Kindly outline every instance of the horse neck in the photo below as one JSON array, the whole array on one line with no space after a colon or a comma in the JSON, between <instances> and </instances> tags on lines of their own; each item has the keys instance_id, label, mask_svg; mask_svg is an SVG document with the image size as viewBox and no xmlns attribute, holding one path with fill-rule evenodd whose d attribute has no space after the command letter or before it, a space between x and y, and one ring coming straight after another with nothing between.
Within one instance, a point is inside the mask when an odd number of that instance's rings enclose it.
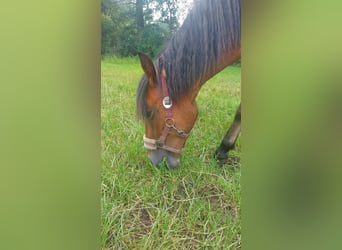
<instances>
[{"instance_id":1,"label":"horse neck","mask_svg":"<svg viewBox=\"0 0 342 250\"><path fill-rule=\"evenodd\" d=\"M189 94L188 98L189 98L193 101L195 100L202 86L211 78L216 74L228 66L232 64L241 58L241 50L239 46L236 47L236 48L228 52L224 53L221 54L216 63L213 64L214 66L210 68L206 69L200 78L196 80L196 82L194 85L193 89Z\"/></svg>"}]
</instances>

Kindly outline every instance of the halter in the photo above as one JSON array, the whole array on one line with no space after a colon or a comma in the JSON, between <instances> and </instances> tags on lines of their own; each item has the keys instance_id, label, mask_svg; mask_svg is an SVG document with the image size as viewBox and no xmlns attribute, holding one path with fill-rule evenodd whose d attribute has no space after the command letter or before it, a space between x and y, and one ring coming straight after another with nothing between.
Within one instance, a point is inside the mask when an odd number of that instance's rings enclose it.
<instances>
[{"instance_id":1,"label":"halter","mask_svg":"<svg viewBox=\"0 0 342 250\"><path fill-rule=\"evenodd\" d=\"M172 114L172 106L173 104L171 99L169 96L166 79L166 74L164 68L162 71L161 78L163 98L163 101L162 101L166 116L165 117L165 124L161 135L159 139L158 140L147 138L144 134L144 146L146 149L153 150L162 149L178 154L182 153L184 148L185 142L184 143L182 148L180 149L170 146L166 145L165 143L171 129L175 130L178 136L186 139L190 134L191 133L185 133L184 131L177 128Z\"/></svg>"}]
</instances>

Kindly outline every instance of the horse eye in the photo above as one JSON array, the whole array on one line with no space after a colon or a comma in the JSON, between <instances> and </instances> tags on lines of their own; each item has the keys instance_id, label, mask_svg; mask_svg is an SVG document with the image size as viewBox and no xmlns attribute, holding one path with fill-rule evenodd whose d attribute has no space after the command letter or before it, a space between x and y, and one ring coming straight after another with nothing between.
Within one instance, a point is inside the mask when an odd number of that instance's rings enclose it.
<instances>
[{"instance_id":1,"label":"horse eye","mask_svg":"<svg viewBox=\"0 0 342 250\"><path fill-rule=\"evenodd\" d=\"M154 114L154 110L146 110L146 118L148 119L152 119L152 118Z\"/></svg>"}]
</instances>

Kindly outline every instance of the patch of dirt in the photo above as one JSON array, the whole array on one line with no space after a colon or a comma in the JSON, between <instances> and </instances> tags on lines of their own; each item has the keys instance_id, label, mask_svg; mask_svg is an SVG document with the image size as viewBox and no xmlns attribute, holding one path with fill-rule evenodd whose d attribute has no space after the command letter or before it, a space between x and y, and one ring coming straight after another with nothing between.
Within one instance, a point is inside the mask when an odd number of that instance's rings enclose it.
<instances>
[{"instance_id":1,"label":"patch of dirt","mask_svg":"<svg viewBox=\"0 0 342 250\"><path fill-rule=\"evenodd\" d=\"M221 166L222 165L228 165L234 168L236 168L238 163L240 162L240 157L234 156L229 156L231 157L226 157L228 158L218 160L219 165Z\"/></svg>"},{"instance_id":2,"label":"patch of dirt","mask_svg":"<svg viewBox=\"0 0 342 250\"><path fill-rule=\"evenodd\" d=\"M152 223L152 217L150 213L147 208L142 208L140 211L140 220L142 223L144 227L149 228L151 227Z\"/></svg>"},{"instance_id":3,"label":"patch of dirt","mask_svg":"<svg viewBox=\"0 0 342 250\"><path fill-rule=\"evenodd\" d=\"M238 215L239 217L239 209L235 206L232 204L230 204L225 207L224 208L225 213L230 214L234 220L237 219Z\"/></svg>"},{"instance_id":4,"label":"patch of dirt","mask_svg":"<svg viewBox=\"0 0 342 250\"><path fill-rule=\"evenodd\" d=\"M221 205L226 202L225 196L224 192L223 192L215 187L211 186L205 186L199 193L201 196L206 198L209 203L213 206Z\"/></svg>"}]
</instances>

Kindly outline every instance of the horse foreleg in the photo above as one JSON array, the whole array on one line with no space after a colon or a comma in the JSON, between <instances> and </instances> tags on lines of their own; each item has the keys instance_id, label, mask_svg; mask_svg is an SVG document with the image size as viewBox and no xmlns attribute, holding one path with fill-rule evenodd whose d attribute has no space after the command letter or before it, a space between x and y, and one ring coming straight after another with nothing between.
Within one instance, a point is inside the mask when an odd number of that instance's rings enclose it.
<instances>
[{"instance_id":1,"label":"horse foreleg","mask_svg":"<svg viewBox=\"0 0 342 250\"><path fill-rule=\"evenodd\" d=\"M227 160L228 158L228 151L233 149L235 145L236 140L240 132L241 124L241 104L240 104L236 112L233 123L231 125L222 141L215 153L215 158L220 161L222 162Z\"/></svg>"}]
</instances>

